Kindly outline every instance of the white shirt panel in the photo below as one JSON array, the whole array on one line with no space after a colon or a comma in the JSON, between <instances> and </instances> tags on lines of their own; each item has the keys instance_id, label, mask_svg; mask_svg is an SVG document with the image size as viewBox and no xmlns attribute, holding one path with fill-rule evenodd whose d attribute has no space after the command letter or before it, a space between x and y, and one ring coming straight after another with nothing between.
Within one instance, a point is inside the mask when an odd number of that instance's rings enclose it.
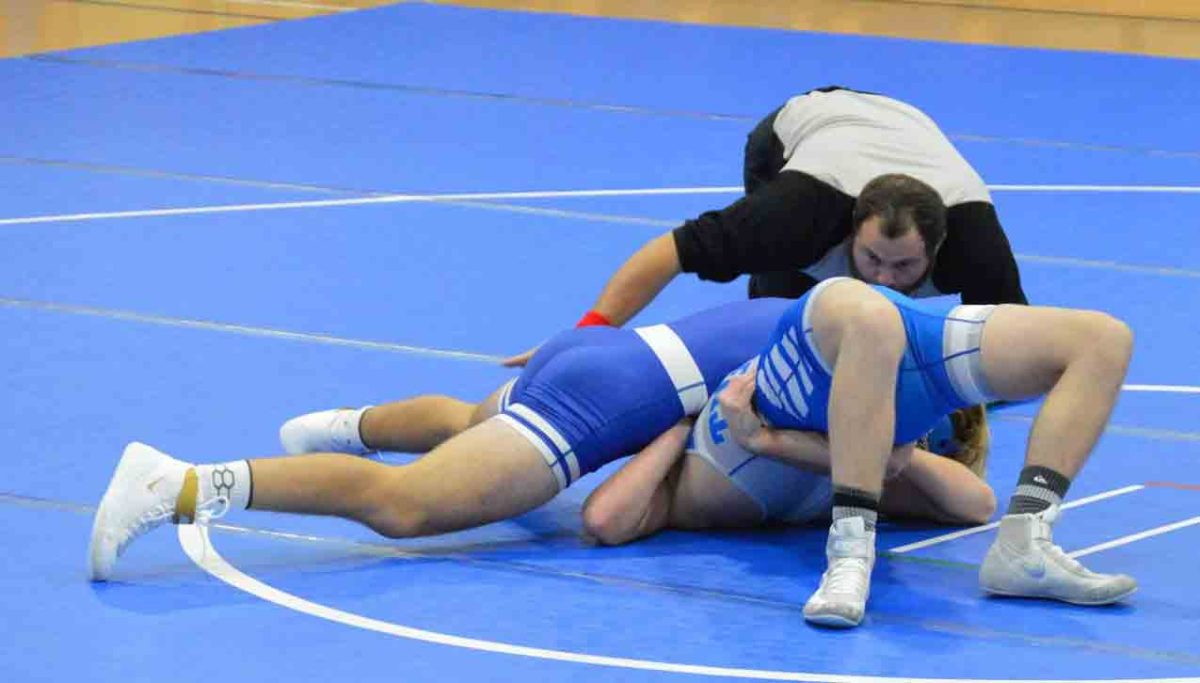
<instances>
[{"instance_id":1,"label":"white shirt panel","mask_svg":"<svg viewBox=\"0 0 1200 683\"><path fill-rule=\"evenodd\" d=\"M902 173L918 178L938 191L947 206L973 201L992 201L984 182L930 118L915 107L887 97L843 90L813 92L791 98L775 118L774 131L784 145L785 169L807 173L856 198L867 182L883 174Z\"/></svg>"}]
</instances>

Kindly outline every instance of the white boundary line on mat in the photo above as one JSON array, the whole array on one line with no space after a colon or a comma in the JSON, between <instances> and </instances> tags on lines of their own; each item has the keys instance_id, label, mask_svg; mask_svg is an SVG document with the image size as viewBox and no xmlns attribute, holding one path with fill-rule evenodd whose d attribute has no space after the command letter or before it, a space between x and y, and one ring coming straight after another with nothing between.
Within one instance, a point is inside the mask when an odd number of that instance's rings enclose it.
<instances>
[{"instance_id":1,"label":"white boundary line on mat","mask_svg":"<svg viewBox=\"0 0 1200 683\"><path fill-rule=\"evenodd\" d=\"M1112 679L1073 679L1065 680L926 678L842 675L711 666L597 655L532 647L453 635L421 629L363 616L310 601L278 589L249 576L227 562L212 545L207 528L202 525L178 525L177 532L179 541L187 556L204 571L233 587L277 605L312 616L352 627L412 640L485 652L622 669L759 680L837 683L895 683L902 681L917 683L1064 683L1159 683L1200 683L1200 678Z\"/></svg>"},{"instance_id":2,"label":"white boundary line on mat","mask_svg":"<svg viewBox=\"0 0 1200 683\"><path fill-rule=\"evenodd\" d=\"M128 218L158 217L277 210L424 202L435 202L612 197L724 194L737 194L744 190L738 186L698 186L696 187L526 191L428 194L396 194L337 199L187 207L32 216L0 219L0 226ZM1200 186L1071 185L990 185L989 189L996 192L1137 193L1200 194Z\"/></svg>"}]
</instances>

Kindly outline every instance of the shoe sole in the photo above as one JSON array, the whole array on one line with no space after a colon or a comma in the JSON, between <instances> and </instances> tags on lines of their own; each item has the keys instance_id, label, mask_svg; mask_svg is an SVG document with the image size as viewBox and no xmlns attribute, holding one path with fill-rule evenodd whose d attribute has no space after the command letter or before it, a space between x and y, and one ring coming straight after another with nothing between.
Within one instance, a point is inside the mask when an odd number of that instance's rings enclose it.
<instances>
[{"instance_id":1,"label":"shoe sole","mask_svg":"<svg viewBox=\"0 0 1200 683\"><path fill-rule=\"evenodd\" d=\"M1086 601L1082 600L1074 600L1048 595L1033 595L1017 592L1006 591L981 585L982 590L989 594L1004 597L1024 598L1029 599L1051 600L1081 606L1101 606L1115 603L1135 593L1139 587L1136 586L1125 592L1115 596L1101 600Z\"/></svg>"},{"instance_id":2,"label":"shoe sole","mask_svg":"<svg viewBox=\"0 0 1200 683\"><path fill-rule=\"evenodd\" d=\"M836 615L815 615L813 616L805 615L805 620L809 623L827 628L846 629L856 627L860 624L862 620L853 620Z\"/></svg>"},{"instance_id":3,"label":"shoe sole","mask_svg":"<svg viewBox=\"0 0 1200 683\"><path fill-rule=\"evenodd\" d=\"M100 529L103 528L106 519L105 508L103 500L95 515L91 532L88 551L89 575L90 580L94 582L106 581L109 575L101 572L98 566L99 562L97 555L98 551L98 541Z\"/></svg>"},{"instance_id":4,"label":"shoe sole","mask_svg":"<svg viewBox=\"0 0 1200 683\"><path fill-rule=\"evenodd\" d=\"M133 461L146 456L144 451L150 448L141 444L130 444L125 450L114 471L113 476L101 500L94 518L89 544L89 574L92 581L106 581L111 574L111 566L108 573L102 573L98 571L97 546L101 530L105 527L113 493L118 487L118 483L123 484L128 472L132 466Z\"/></svg>"}]
</instances>

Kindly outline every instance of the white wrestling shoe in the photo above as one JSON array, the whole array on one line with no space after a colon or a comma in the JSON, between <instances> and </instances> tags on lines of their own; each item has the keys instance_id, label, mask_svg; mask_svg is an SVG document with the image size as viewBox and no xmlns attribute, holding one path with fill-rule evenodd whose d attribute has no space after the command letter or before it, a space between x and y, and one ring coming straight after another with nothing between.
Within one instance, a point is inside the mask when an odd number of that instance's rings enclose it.
<instances>
[{"instance_id":1,"label":"white wrestling shoe","mask_svg":"<svg viewBox=\"0 0 1200 683\"><path fill-rule=\"evenodd\" d=\"M368 406L357 409L342 408L309 413L290 419L281 426L279 434L281 444L286 453L293 455L317 452L328 452L364 455L374 452L363 444L359 432L359 424L363 414L372 406Z\"/></svg>"},{"instance_id":2,"label":"white wrestling shoe","mask_svg":"<svg viewBox=\"0 0 1200 683\"><path fill-rule=\"evenodd\" d=\"M826 548L828 567L821 579L820 586L804 606L804 616L807 622L834 628L849 628L859 625L864 617L875 556L875 533L866 531L863 517L849 517L834 521L831 527Z\"/></svg>"},{"instance_id":3,"label":"white wrestling shoe","mask_svg":"<svg viewBox=\"0 0 1200 683\"><path fill-rule=\"evenodd\" d=\"M1052 542L1051 527L1060 513L1057 505L1037 514L1015 514L1002 517L997 537L989 550L981 567L979 576L982 589L995 595L1053 599L1080 605L1103 605L1115 602L1133 593L1137 588L1136 580L1124 574L1098 574L1088 570Z\"/></svg>"},{"instance_id":4,"label":"white wrestling shoe","mask_svg":"<svg viewBox=\"0 0 1200 683\"><path fill-rule=\"evenodd\" d=\"M195 469L191 464L177 460L147 445L135 442L126 447L97 510L92 530L89 548L90 577L94 581L108 580L118 558L133 540L168 521L179 523L204 522L225 512L212 512L223 505L227 510L229 502L222 498L202 502L197 500L199 487Z\"/></svg>"}]
</instances>

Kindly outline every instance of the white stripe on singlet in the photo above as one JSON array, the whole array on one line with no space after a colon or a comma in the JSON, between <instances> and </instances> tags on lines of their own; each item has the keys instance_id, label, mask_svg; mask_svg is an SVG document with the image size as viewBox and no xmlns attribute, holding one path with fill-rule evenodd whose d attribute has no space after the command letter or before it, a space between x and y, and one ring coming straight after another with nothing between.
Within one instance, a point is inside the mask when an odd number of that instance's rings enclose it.
<instances>
[{"instance_id":1,"label":"white stripe on singlet","mask_svg":"<svg viewBox=\"0 0 1200 683\"><path fill-rule=\"evenodd\" d=\"M542 455L548 467L556 478L560 491L566 488L568 484L566 477L558 461L557 455L551 447L543 440L539 434L511 415L501 413L492 418L502 422L515 430L530 443L536 447Z\"/></svg>"},{"instance_id":2,"label":"white stripe on singlet","mask_svg":"<svg viewBox=\"0 0 1200 683\"><path fill-rule=\"evenodd\" d=\"M690 352L677 333L665 324L636 328L635 331L653 351L668 374L676 390L686 415L696 415L702 410L709 397L703 375Z\"/></svg>"},{"instance_id":3,"label":"white stripe on singlet","mask_svg":"<svg viewBox=\"0 0 1200 683\"><path fill-rule=\"evenodd\" d=\"M507 408L511 399L511 393L516 383L518 378L514 378L505 383L502 387L497 400L497 411L501 412Z\"/></svg>"},{"instance_id":4,"label":"white stripe on singlet","mask_svg":"<svg viewBox=\"0 0 1200 683\"><path fill-rule=\"evenodd\" d=\"M961 305L954 308L948 313L943 342L943 356L948 377L955 390L963 400L973 405L986 403L994 398L983 374L980 347L984 323L995 309L995 305Z\"/></svg>"},{"instance_id":5,"label":"white stripe on singlet","mask_svg":"<svg viewBox=\"0 0 1200 683\"><path fill-rule=\"evenodd\" d=\"M561 455L560 459L566 463L568 471L568 484L578 479L580 475L580 470L577 456L573 453L573 448L562 434L544 418L525 405L518 403L514 403L509 406L508 411L532 424L538 430L553 442L555 447Z\"/></svg>"},{"instance_id":6,"label":"white stripe on singlet","mask_svg":"<svg viewBox=\"0 0 1200 683\"><path fill-rule=\"evenodd\" d=\"M801 316L800 327L806 343L819 364L828 375L832 376L833 370L828 365L819 350L815 341L810 320L812 308L817 297L827 288L834 283L853 279L846 277L835 277L822 281L810 290Z\"/></svg>"}]
</instances>

